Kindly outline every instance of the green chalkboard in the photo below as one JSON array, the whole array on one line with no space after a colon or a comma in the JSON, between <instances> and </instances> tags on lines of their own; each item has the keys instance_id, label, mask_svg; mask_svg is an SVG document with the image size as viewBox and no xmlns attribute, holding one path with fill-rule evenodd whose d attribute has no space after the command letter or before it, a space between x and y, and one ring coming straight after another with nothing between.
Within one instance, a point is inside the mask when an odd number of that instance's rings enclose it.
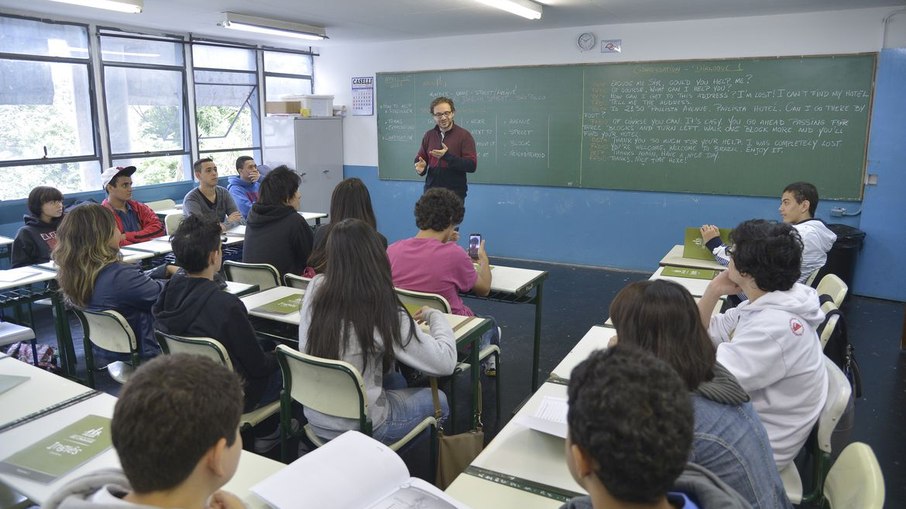
<instances>
[{"instance_id":1,"label":"green chalkboard","mask_svg":"<svg viewBox=\"0 0 906 509\"><path fill-rule=\"evenodd\" d=\"M822 198L861 199L876 54L859 55L522 67L377 74L379 174L384 179L419 180L412 165L424 132L434 126L428 108L433 97L448 96L456 103L456 123L473 133L478 151L478 169L469 182L761 196L776 196L785 185L798 179L816 183Z\"/></svg>"}]
</instances>

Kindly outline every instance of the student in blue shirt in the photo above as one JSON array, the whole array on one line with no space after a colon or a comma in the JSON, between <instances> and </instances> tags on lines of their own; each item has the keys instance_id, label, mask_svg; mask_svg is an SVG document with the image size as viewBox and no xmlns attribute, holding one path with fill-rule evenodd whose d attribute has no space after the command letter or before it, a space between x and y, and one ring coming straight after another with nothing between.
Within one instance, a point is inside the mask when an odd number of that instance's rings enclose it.
<instances>
[{"instance_id":1,"label":"student in blue shirt","mask_svg":"<svg viewBox=\"0 0 906 509\"><path fill-rule=\"evenodd\" d=\"M243 218L247 218L252 205L258 200L260 174L257 165L252 157L248 156L240 156L236 161L236 168L238 175L229 177L228 190L240 212Z\"/></svg>"}]
</instances>

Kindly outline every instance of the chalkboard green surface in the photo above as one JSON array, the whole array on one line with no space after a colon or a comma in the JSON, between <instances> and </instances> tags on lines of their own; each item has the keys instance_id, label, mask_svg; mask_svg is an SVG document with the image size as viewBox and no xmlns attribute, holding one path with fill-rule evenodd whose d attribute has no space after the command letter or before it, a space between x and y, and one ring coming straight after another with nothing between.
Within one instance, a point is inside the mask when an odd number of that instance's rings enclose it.
<instances>
[{"instance_id":1,"label":"chalkboard green surface","mask_svg":"<svg viewBox=\"0 0 906 509\"><path fill-rule=\"evenodd\" d=\"M777 196L785 185L798 179L816 183L822 198L861 199L876 54L839 56L526 67L377 74L380 178L418 181L412 165L424 132L435 125L427 109L432 98L443 95L455 100L457 124L473 132L478 152L478 172L469 176L469 182L764 196Z\"/></svg>"}]
</instances>

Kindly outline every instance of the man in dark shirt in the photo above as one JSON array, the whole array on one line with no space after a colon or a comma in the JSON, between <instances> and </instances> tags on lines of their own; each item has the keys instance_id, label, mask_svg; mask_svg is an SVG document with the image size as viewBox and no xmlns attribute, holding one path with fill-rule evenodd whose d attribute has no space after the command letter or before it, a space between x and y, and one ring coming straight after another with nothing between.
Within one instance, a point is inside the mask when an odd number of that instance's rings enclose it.
<instances>
[{"instance_id":1,"label":"man in dark shirt","mask_svg":"<svg viewBox=\"0 0 906 509\"><path fill-rule=\"evenodd\" d=\"M446 188L457 194L464 202L468 190L466 174L475 172L477 167L477 157L475 141L469 131L454 124L455 107L452 100L445 97L438 97L432 101L430 107L436 126L425 133L414 165L416 173L420 176L426 176L425 190L436 187Z\"/></svg>"}]
</instances>

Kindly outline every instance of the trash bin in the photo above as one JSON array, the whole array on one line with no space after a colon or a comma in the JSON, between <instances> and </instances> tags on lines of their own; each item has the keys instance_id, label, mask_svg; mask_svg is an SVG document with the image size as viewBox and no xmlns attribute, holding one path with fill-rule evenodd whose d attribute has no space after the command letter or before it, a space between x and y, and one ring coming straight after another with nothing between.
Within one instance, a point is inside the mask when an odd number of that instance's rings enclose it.
<instances>
[{"instance_id":1,"label":"trash bin","mask_svg":"<svg viewBox=\"0 0 906 509\"><path fill-rule=\"evenodd\" d=\"M827 224L828 228L837 235L837 239L828 254L826 262L814 282L815 286L825 274L830 273L834 274L841 278L848 286L852 287L853 275L857 254L861 249L866 235L864 231L854 227L842 224Z\"/></svg>"}]
</instances>

